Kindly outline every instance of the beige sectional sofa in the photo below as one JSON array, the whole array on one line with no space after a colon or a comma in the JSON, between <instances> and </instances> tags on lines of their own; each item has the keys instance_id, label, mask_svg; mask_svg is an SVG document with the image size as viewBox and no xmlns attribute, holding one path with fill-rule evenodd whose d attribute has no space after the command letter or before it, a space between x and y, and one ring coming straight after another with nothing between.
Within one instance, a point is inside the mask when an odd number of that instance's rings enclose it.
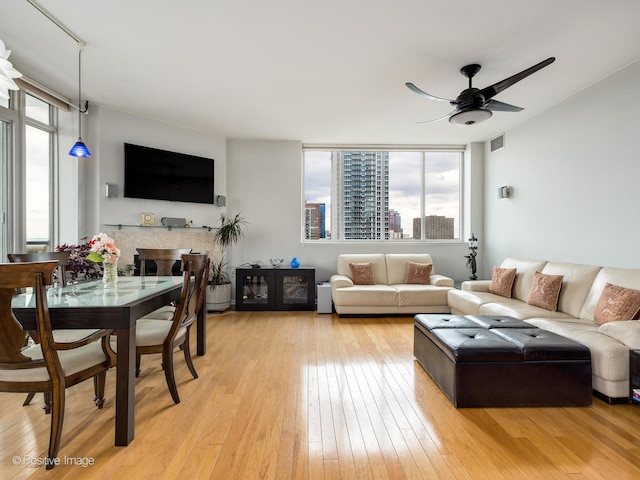
<instances>
[{"instance_id":1,"label":"beige sectional sofa","mask_svg":"<svg viewBox=\"0 0 640 480\"><path fill-rule=\"evenodd\" d=\"M337 257L337 273L331 277L330 282L335 309L338 314L406 314L429 313L448 313L447 292L454 288L454 280L448 277L436 274L434 269L431 274L429 284L405 284L408 262L434 264L430 254L344 254ZM352 279L349 263L371 263L376 285L355 285Z\"/></svg>"},{"instance_id":2,"label":"beige sectional sofa","mask_svg":"<svg viewBox=\"0 0 640 480\"><path fill-rule=\"evenodd\" d=\"M629 398L629 349L640 349L640 321L628 319L599 325L593 320L596 306L607 283L640 291L640 269L611 268L587 265L508 258L501 264L502 268L517 268L511 299L488 292L491 280L466 281L462 283L461 290L449 290L448 301L452 313L463 315L471 314L482 315L506 315L522 319L536 326L582 343L590 349L592 360L592 388L612 401ZM557 311L551 311L527 303L536 270L544 274L563 275Z\"/></svg>"}]
</instances>

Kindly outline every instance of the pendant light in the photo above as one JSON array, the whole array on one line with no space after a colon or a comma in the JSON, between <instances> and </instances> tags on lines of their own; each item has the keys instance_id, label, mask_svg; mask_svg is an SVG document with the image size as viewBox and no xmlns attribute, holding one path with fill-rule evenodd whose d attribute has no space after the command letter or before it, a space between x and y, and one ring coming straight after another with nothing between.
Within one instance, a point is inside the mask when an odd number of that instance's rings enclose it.
<instances>
[{"instance_id":1,"label":"pendant light","mask_svg":"<svg viewBox=\"0 0 640 480\"><path fill-rule=\"evenodd\" d=\"M6 49L4 42L0 38L0 98L9 99L9 90L18 90L19 88L14 81L14 79L22 77L21 73L14 69L12 64L8 59L11 51Z\"/></svg>"},{"instance_id":2,"label":"pendant light","mask_svg":"<svg viewBox=\"0 0 640 480\"><path fill-rule=\"evenodd\" d=\"M81 158L87 158L91 157L91 154L81 138L82 126L82 114L87 112L88 102L85 103L85 107L84 110L82 106L81 85L82 87L81 78L82 70L81 61L84 44L78 41L79 52L78 57L78 65L79 63L78 72L78 118L79 136L77 142L72 147L69 152L70 156Z\"/></svg>"}]
</instances>

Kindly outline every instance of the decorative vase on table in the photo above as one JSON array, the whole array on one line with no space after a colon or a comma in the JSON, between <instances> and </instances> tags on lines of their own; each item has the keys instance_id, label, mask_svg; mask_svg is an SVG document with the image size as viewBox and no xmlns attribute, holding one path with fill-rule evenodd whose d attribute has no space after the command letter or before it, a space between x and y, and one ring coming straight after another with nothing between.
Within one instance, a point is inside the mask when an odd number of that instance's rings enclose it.
<instances>
[{"instance_id":1,"label":"decorative vase on table","mask_svg":"<svg viewBox=\"0 0 640 480\"><path fill-rule=\"evenodd\" d=\"M290 264L291 268L295 268L293 269L299 268L300 264L297 258L295 257L291 260Z\"/></svg>"},{"instance_id":2,"label":"decorative vase on table","mask_svg":"<svg viewBox=\"0 0 640 480\"><path fill-rule=\"evenodd\" d=\"M117 261L113 263L104 260L103 265L103 289L115 289L118 281Z\"/></svg>"},{"instance_id":3,"label":"decorative vase on table","mask_svg":"<svg viewBox=\"0 0 640 480\"><path fill-rule=\"evenodd\" d=\"M93 237L89 244L90 253L86 257L87 260L103 264L103 288L108 289L112 289L116 288L118 277L117 267L118 259L121 253L119 249L116 247L113 239L104 233L100 233Z\"/></svg>"}]
</instances>

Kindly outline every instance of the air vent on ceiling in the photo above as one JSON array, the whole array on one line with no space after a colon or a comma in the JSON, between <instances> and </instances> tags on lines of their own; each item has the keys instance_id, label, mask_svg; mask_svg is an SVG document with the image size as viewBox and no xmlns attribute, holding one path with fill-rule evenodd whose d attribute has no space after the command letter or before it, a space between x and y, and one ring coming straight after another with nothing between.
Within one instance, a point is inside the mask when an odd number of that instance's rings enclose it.
<instances>
[{"instance_id":1,"label":"air vent on ceiling","mask_svg":"<svg viewBox=\"0 0 640 480\"><path fill-rule=\"evenodd\" d=\"M491 152L504 148L504 134L502 134L497 137L491 140L491 149L490 147Z\"/></svg>"}]
</instances>

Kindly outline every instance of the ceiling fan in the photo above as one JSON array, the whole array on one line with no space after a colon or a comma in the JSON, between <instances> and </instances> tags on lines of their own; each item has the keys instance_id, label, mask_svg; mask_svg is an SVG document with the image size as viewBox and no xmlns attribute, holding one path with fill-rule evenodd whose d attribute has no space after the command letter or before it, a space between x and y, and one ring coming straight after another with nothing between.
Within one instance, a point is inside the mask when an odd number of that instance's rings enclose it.
<instances>
[{"instance_id":1,"label":"ceiling fan","mask_svg":"<svg viewBox=\"0 0 640 480\"><path fill-rule=\"evenodd\" d=\"M556 57L551 57L523 71L485 88L481 89L472 87L472 78L481 70L481 65L477 64L467 65L461 68L460 73L469 79L469 87L461 92L459 96L454 100L447 99L438 97L425 92L409 81L405 84L410 90L433 100L449 102L455 109L442 117L422 123L429 123L441 120L449 116L449 123L460 125L472 125L489 119L494 111L515 112L522 111L522 108L492 99L494 96L521 80L554 62Z\"/></svg>"}]
</instances>

